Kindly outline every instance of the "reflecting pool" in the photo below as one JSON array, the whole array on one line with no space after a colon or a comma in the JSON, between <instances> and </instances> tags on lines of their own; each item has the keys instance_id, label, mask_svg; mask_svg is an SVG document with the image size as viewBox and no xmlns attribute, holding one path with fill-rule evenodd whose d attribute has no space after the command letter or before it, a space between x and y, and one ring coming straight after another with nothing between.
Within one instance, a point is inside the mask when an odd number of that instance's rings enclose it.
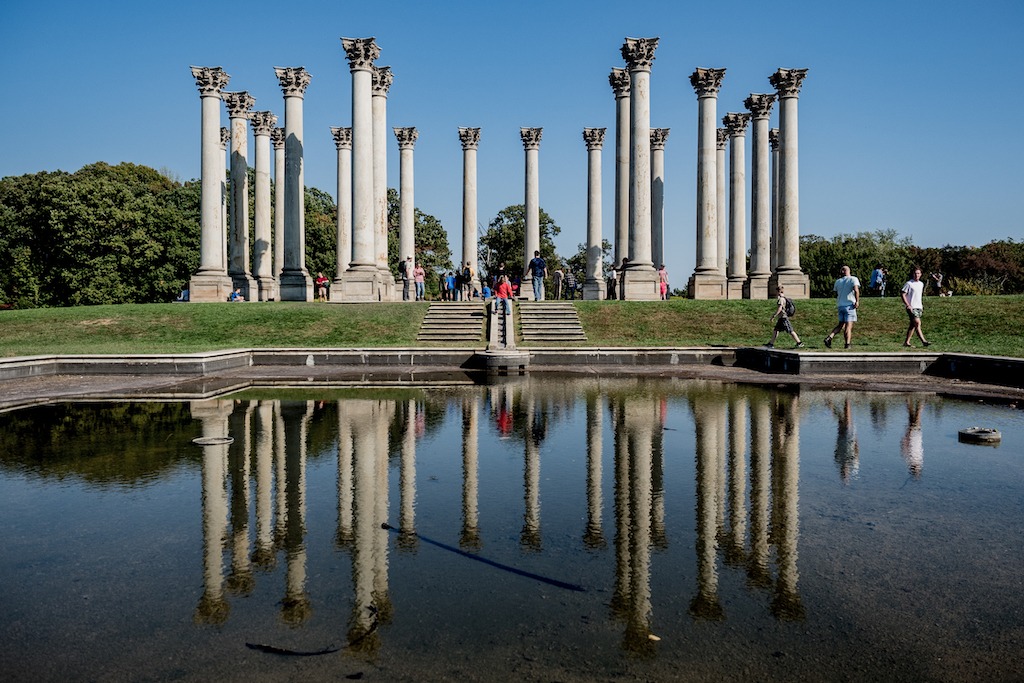
<instances>
[{"instance_id":1,"label":"reflecting pool","mask_svg":"<svg viewBox=\"0 0 1024 683\"><path fill-rule=\"evenodd\" d=\"M191 403L60 404L0 414L0 657L4 680L295 680L457 681L721 680L1019 680L1024 642L1024 413L1009 407L948 400L925 394L882 394L739 386L699 380L526 378L491 386L255 392ZM975 425L1002 431L998 448L959 443L957 431Z\"/></svg>"}]
</instances>

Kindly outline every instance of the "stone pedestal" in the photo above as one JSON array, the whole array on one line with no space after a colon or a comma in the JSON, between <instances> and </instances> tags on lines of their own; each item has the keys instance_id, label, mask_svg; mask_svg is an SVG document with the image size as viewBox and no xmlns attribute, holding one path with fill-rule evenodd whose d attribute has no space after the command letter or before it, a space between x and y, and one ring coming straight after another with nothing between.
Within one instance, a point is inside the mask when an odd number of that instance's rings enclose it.
<instances>
[{"instance_id":1,"label":"stone pedestal","mask_svg":"<svg viewBox=\"0 0 1024 683\"><path fill-rule=\"evenodd\" d=\"M601 154L606 128L584 128L583 136L588 152L588 188L587 257L585 277L583 287L583 300L604 300L606 296L606 285L603 275L602 225L601 202Z\"/></svg>"},{"instance_id":2,"label":"stone pedestal","mask_svg":"<svg viewBox=\"0 0 1024 683\"><path fill-rule=\"evenodd\" d=\"M220 146L220 122L221 92L231 78L219 67L191 67L201 98L201 147L200 266L189 282L190 302L210 302L225 301L231 291L231 280L227 275L224 257L224 236L222 226L222 186L224 174L223 158Z\"/></svg>"}]
</instances>

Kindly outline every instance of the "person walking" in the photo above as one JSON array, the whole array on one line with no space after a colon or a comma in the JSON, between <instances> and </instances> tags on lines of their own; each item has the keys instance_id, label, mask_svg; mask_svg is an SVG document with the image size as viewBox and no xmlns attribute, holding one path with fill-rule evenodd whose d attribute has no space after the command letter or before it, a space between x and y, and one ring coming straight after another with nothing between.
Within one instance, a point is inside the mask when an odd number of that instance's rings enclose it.
<instances>
[{"instance_id":1,"label":"person walking","mask_svg":"<svg viewBox=\"0 0 1024 683\"><path fill-rule=\"evenodd\" d=\"M528 263L527 273L531 275L533 288L534 298L535 301L544 301L544 296L543 281L547 274L547 267L545 261L541 258L539 250L534 252L534 258Z\"/></svg>"},{"instance_id":2,"label":"person walking","mask_svg":"<svg viewBox=\"0 0 1024 683\"><path fill-rule=\"evenodd\" d=\"M575 295L577 287L577 278L570 268L566 272L564 280L564 286L565 298L571 300L575 300Z\"/></svg>"},{"instance_id":3,"label":"person walking","mask_svg":"<svg viewBox=\"0 0 1024 683\"><path fill-rule=\"evenodd\" d=\"M903 347L911 347L911 340L915 332L924 347L928 347L931 343L925 339L922 329L923 299L924 282L921 280L922 272L920 268L915 267L910 274L910 278L901 289L901 297L904 302L909 321L905 341Z\"/></svg>"},{"instance_id":4,"label":"person walking","mask_svg":"<svg viewBox=\"0 0 1024 683\"><path fill-rule=\"evenodd\" d=\"M789 316L796 308L792 303L784 294L784 287L779 284L778 289L777 307L775 312L769 319L776 322L771 339L766 345L769 348L773 348L776 340L780 332L785 332L792 336L795 343L795 348L802 348L804 345L795 331L792 326Z\"/></svg>"},{"instance_id":5,"label":"person walking","mask_svg":"<svg viewBox=\"0 0 1024 683\"><path fill-rule=\"evenodd\" d=\"M837 295L837 301L838 323L824 339L825 346L831 348L833 338L842 331L846 349L851 347L853 323L857 321L857 310L859 306L860 292L860 280L852 275L848 265L842 265L840 272L840 278L834 283L834 291Z\"/></svg>"},{"instance_id":6,"label":"person walking","mask_svg":"<svg viewBox=\"0 0 1024 683\"><path fill-rule=\"evenodd\" d=\"M411 293L412 274L413 266L413 256L408 256L406 260L399 263L399 272L402 282L402 295L403 301L409 301Z\"/></svg>"},{"instance_id":7,"label":"person walking","mask_svg":"<svg viewBox=\"0 0 1024 683\"><path fill-rule=\"evenodd\" d=\"M669 283L667 270L665 265L661 264L657 272L659 279L659 289L661 297L661 300L669 300Z\"/></svg>"},{"instance_id":8,"label":"person walking","mask_svg":"<svg viewBox=\"0 0 1024 683\"><path fill-rule=\"evenodd\" d=\"M496 298L495 309L499 306L503 306L506 315L511 314L511 309L510 300L513 296L512 288L507 276L501 275L495 293Z\"/></svg>"},{"instance_id":9,"label":"person walking","mask_svg":"<svg viewBox=\"0 0 1024 683\"><path fill-rule=\"evenodd\" d=\"M562 298L562 292L563 282L565 275L560 267L557 267L552 276L552 280L554 291L554 299L558 300Z\"/></svg>"}]
</instances>

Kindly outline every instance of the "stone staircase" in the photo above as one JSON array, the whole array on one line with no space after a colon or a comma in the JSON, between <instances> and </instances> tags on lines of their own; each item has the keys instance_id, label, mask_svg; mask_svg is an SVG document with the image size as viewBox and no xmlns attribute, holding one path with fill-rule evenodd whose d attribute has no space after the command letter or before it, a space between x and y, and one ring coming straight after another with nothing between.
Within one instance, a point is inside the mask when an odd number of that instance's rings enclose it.
<instances>
[{"instance_id":1,"label":"stone staircase","mask_svg":"<svg viewBox=\"0 0 1024 683\"><path fill-rule=\"evenodd\" d=\"M569 302L543 301L541 302L519 302L519 312L522 340L527 343L548 343L582 341L587 339L579 320L575 307Z\"/></svg>"},{"instance_id":2,"label":"stone staircase","mask_svg":"<svg viewBox=\"0 0 1024 683\"><path fill-rule=\"evenodd\" d=\"M483 341L483 331L486 314L485 304L478 302L432 302L418 332L417 340L423 342L463 342L469 344L476 344Z\"/></svg>"}]
</instances>

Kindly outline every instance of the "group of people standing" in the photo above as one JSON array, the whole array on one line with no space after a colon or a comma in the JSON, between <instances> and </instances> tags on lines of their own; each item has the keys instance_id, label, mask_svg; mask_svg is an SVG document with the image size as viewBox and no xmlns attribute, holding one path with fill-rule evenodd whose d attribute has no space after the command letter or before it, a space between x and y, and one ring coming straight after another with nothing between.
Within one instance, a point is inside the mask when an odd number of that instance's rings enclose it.
<instances>
[{"instance_id":1,"label":"group of people standing","mask_svg":"<svg viewBox=\"0 0 1024 683\"><path fill-rule=\"evenodd\" d=\"M837 307L838 323L823 340L826 347L831 349L834 338L841 334L846 348L851 349L853 326L856 321L861 297L861 284L858 278L852 275L849 266L843 265L840 270L840 276L835 282L833 289L837 297ZM899 292L908 317L908 326L903 347L912 347L911 341L915 334L925 348L931 344L925 337L922 328L924 282L921 280L922 270L915 266L910 273L909 278ZM794 307L791 301L785 296L784 287L779 286L775 312L770 319L776 322L772 337L766 346L772 348L780 332L785 332L791 335L798 348L805 346L795 331L789 318L793 313ZM881 286L884 292L884 274Z\"/></svg>"},{"instance_id":2,"label":"group of people standing","mask_svg":"<svg viewBox=\"0 0 1024 683\"><path fill-rule=\"evenodd\" d=\"M409 301L411 296L417 301L421 301L425 300L425 280L426 274L424 269L421 264L413 262L413 256L408 256L406 260L399 263L399 275L402 281L402 295L403 301Z\"/></svg>"}]
</instances>

